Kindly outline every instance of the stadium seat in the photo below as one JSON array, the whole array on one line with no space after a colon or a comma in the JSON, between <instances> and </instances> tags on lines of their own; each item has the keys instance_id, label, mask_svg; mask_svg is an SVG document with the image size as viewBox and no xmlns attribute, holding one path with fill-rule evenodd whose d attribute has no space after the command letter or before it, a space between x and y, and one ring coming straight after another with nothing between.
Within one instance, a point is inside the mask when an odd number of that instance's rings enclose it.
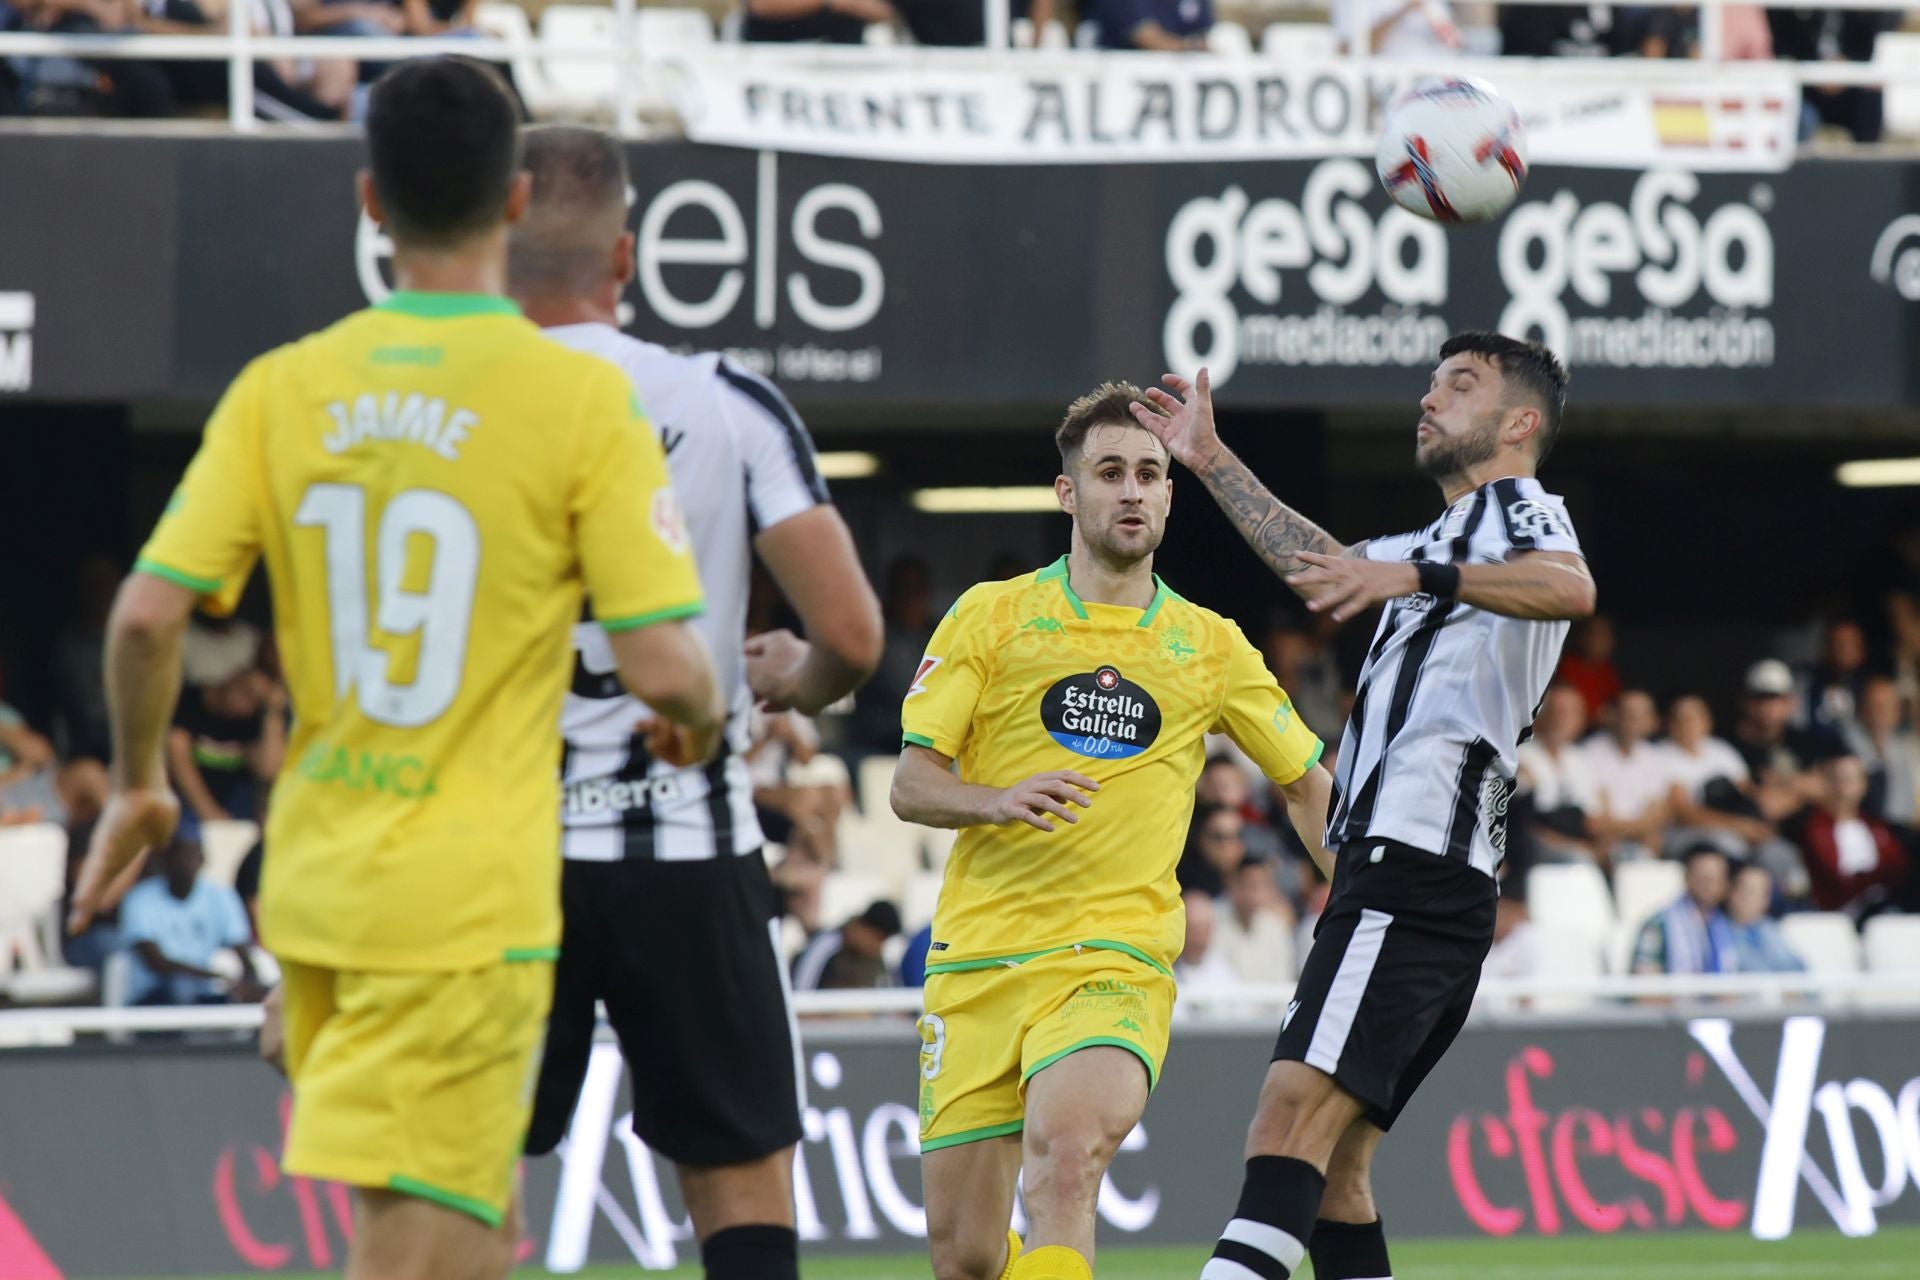
<instances>
[{"instance_id":1,"label":"stadium seat","mask_svg":"<svg viewBox=\"0 0 1920 1280\"><path fill-rule=\"evenodd\" d=\"M476 9L475 24L482 33L513 46L508 65L515 85L529 111L536 117L542 116L551 106L551 88L546 72L533 55L536 41L531 23L525 10L518 5L509 3L482 3Z\"/></svg>"},{"instance_id":2,"label":"stadium seat","mask_svg":"<svg viewBox=\"0 0 1920 1280\"><path fill-rule=\"evenodd\" d=\"M1538 924L1537 976L1560 978L1596 978L1602 975L1605 936L1588 934L1577 929L1544 927ZM1530 1008L1540 1012L1572 1012L1588 1008L1593 1002L1590 996L1574 993L1544 993L1533 998ZM1532 874L1536 876L1541 868L1536 868Z\"/></svg>"},{"instance_id":3,"label":"stadium seat","mask_svg":"<svg viewBox=\"0 0 1920 1280\"><path fill-rule=\"evenodd\" d=\"M716 42L715 28L707 13L698 8L664 8L642 7L635 10L635 37L641 53L652 56L667 52L707 46Z\"/></svg>"},{"instance_id":4,"label":"stadium seat","mask_svg":"<svg viewBox=\"0 0 1920 1280\"><path fill-rule=\"evenodd\" d=\"M1039 49L1050 51L1063 50L1072 48L1072 38L1064 23L1056 19L1050 19L1040 28Z\"/></svg>"},{"instance_id":5,"label":"stadium seat","mask_svg":"<svg viewBox=\"0 0 1920 1280\"><path fill-rule=\"evenodd\" d=\"M1253 54L1253 40L1246 27L1237 22L1218 21L1208 30L1206 39L1209 51L1219 55L1231 57L1247 57Z\"/></svg>"},{"instance_id":6,"label":"stadium seat","mask_svg":"<svg viewBox=\"0 0 1920 1280\"><path fill-rule=\"evenodd\" d=\"M891 48L901 43L899 32L890 23L870 23L862 32L862 43L869 47Z\"/></svg>"},{"instance_id":7,"label":"stadium seat","mask_svg":"<svg viewBox=\"0 0 1920 1280\"><path fill-rule=\"evenodd\" d=\"M865 911L876 900L899 901L897 891L880 878L852 872L837 871L828 874L822 884L820 922L823 928L833 929Z\"/></svg>"},{"instance_id":8,"label":"stadium seat","mask_svg":"<svg viewBox=\"0 0 1920 1280\"><path fill-rule=\"evenodd\" d=\"M909 878L900 902L904 931L910 934L932 921L943 879L937 872L920 872Z\"/></svg>"},{"instance_id":9,"label":"stadium seat","mask_svg":"<svg viewBox=\"0 0 1920 1280\"><path fill-rule=\"evenodd\" d=\"M1885 134L1895 137L1920 137L1920 33L1893 31L1880 33L1875 40L1872 62L1875 67L1889 73L1889 79L1883 95L1883 119Z\"/></svg>"},{"instance_id":10,"label":"stadium seat","mask_svg":"<svg viewBox=\"0 0 1920 1280\"><path fill-rule=\"evenodd\" d=\"M1786 915L1780 921L1782 933L1787 943L1807 965L1809 971L1816 974L1857 973L1862 963L1860 934L1851 918L1840 912L1802 912Z\"/></svg>"},{"instance_id":11,"label":"stadium seat","mask_svg":"<svg viewBox=\"0 0 1920 1280\"><path fill-rule=\"evenodd\" d=\"M245 819L202 823L201 841L205 859L203 874L222 886L233 887L239 868L259 837L259 826Z\"/></svg>"},{"instance_id":12,"label":"stadium seat","mask_svg":"<svg viewBox=\"0 0 1920 1280\"><path fill-rule=\"evenodd\" d=\"M881 821L851 813L844 814L836 832L838 847L838 870L872 878L894 891L903 886L909 877L922 868L922 829L891 818Z\"/></svg>"},{"instance_id":13,"label":"stadium seat","mask_svg":"<svg viewBox=\"0 0 1920 1280\"><path fill-rule=\"evenodd\" d=\"M1074 29L1071 43L1074 48L1084 50L1100 49L1100 30L1098 22L1088 19L1079 22Z\"/></svg>"},{"instance_id":14,"label":"stadium seat","mask_svg":"<svg viewBox=\"0 0 1920 1280\"><path fill-rule=\"evenodd\" d=\"M1920 1002L1920 916L1879 915L1868 920L1862 933L1862 951L1868 973L1912 975L1915 981L1902 989L1860 993L1856 1000L1859 1005L1880 1007L1899 1006L1910 1007Z\"/></svg>"},{"instance_id":15,"label":"stadium seat","mask_svg":"<svg viewBox=\"0 0 1920 1280\"><path fill-rule=\"evenodd\" d=\"M17 1004L66 1004L91 999L95 989L94 976L86 970L65 965L62 961L60 908L66 882L68 846L66 830L52 823L0 828L0 975L7 975L6 993Z\"/></svg>"},{"instance_id":16,"label":"stadium seat","mask_svg":"<svg viewBox=\"0 0 1920 1280\"><path fill-rule=\"evenodd\" d=\"M1532 920L1545 936L1568 935L1592 945L1597 956L1616 925L1613 898L1599 869L1590 863L1536 866L1528 875L1527 902Z\"/></svg>"},{"instance_id":17,"label":"stadium seat","mask_svg":"<svg viewBox=\"0 0 1920 1280\"><path fill-rule=\"evenodd\" d=\"M1034 47L1035 28L1031 18L1013 18L1009 24L1009 39L1012 47L1018 49L1029 49Z\"/></svg>"},{"instance_id":18,"label":"stadium seat","mask_svg":"<svg viewBox=\"0 0 1920 1280\"><path fill-rule=\"evenodd\" d=\"M859 762L855 776L857 785L857 799L862 813L870 819L898 821L892 810L889 797L897 757L883 754L864 757Z\"/></svg>"},{"instance_id":19,"label":"stadium seat","mask_svg":"<svg viewBox=\"0 0 1920 1280\"><path fill-rule=\"evenodd\" d=\"M923 828L918 828L922 835L925 867L934 872L944 872L948 860L959 831L948 828Z\"/></svg>"},{"instance_id":20,"label":"stadium seat","mask_svg":"<svg viewBox=\"0 0 1920 1280\"><path fill-rule=\"evenodd\" d=\"M1684 891L1684 867L1678 862L1653 859L1622 862L1615 867L1613 888L1617 919L1624 925L1636 931L1653 915L1673 903Z\"/></svg>"},{"instance_id":21,"label":"stadium seat","mask_svg":"<svg viewBox=\"0 0 1920 1280\"><path fill-rule=\"evenodd\" d=\"M1275 22L1265 27L1261 34L1260 51L1264 57L1305 64L1332 59L1339 54L1339 41L1333 27L1322 23Z\"/></svg>"},{"instance_id":22,"label":"stadium seat","mask_svg":"<svg viewBox=\"0 0 1920 1280\"><path fill-rule=\"evenodd\" d=\"M543 59L547 109L564 114L603 116L611 112L620 69L616 62L557 58ZM620 39L617 16L610 7L555 3L544 10L540 17L539 34L542 45L593 46L616 47Z\"/></svg>"}]
</instances>

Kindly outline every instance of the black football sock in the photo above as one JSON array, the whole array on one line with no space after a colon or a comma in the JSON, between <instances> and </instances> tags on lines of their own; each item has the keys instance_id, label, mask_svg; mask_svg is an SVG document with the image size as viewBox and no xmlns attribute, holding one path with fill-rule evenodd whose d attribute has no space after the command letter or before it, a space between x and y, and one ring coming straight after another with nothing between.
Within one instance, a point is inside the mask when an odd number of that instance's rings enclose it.
<instances>
[{"instance_id":1,"label":"black football sock","mask_svg":"<svg viewBox=\"0 0 1920 1280\"><path fill-rule=\"evenodd\" d=\"M1325 1188L1325 1177L1309 1163L1290 1157L1258 1156L1246 1161L1246 1175L1237 1209L1201 1274L1201 1280L1288 1280L1303 1262Z\"/></svg>"},{"instance_id":2,"label":"black football sock","mask_svg":"<svg viewBox=\"0 0 1920 1280\"><path fill-rule=\"evenodd\" d=\"M1315 1280L1393 1280L1382 1223L1378 1218L1368 1223L1343 1223L1322 1218L1315 1222L1309 1248Z\"/></svg>"},{"instance_id":3,"label":"black football sock","mask_svg":"<svg viewBox=\"0 0 1920 1280\"><path fill-rule=\"evenodd\" d=\"M707 1280L798 1280L797 1235L793 1228L774 1225L743 1225L724 1229L713 1234L701 1246L702 1261Z\"/></svg>"}]
</instances>

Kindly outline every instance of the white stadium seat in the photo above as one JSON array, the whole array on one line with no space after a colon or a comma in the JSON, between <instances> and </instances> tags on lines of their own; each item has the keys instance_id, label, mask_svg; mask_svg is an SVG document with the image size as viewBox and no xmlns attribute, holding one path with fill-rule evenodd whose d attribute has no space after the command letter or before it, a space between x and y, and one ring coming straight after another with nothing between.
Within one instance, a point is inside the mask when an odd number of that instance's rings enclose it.
<instances>
[{"instance_id":1,"label":"white stadium seat","mask_svg":"<svg viewBox=\"0 0 1920 1280\"><path fill-rule=\"evenodd\" d=\"M854 813L845 813L836 831L839 870L873 878L894 891L905 884L908 878L922 867L922 829L893 819L878 821Z\"/></svg>"},{"instance_id":2,"label":"white stadium seat","mask_svg":"<svg viewBox=\"0 0 1920 1280\"><path fill-rule=\"evenodd\" d=\"M898 820L892 812L889 797L897 757L886 755L874 755L863 758L859 763L856 774L858 803L863 814L871 820Z\"/></svg>"},{"instance_id":3,"label":"white stadium seat","mask_svg":"<svg viewBox=\"0 0 1920 1280\"><path fill-rule=\"evenodd\" d=\"M1604 878L1595 865L1582 863L1535 866L1528 874L1527 901L1532 922L1546 935L1576 935L1600 948L1611 934L1615 924L1613 899Z\"/></svg>"},{"instance_id":4,"label":"white stadium seat","mask_svg":"<svg viewBox=\"0 0 1920 1280\"><path fill-rule=\"evenodd\" d=\"M259 837L259 826L245 819L202 823L201 843L205 858L203 874L217 883L229 887L234 885L239 867Z\"/></svg>"},{"instance_id":5,"label":"white stadium seat","mask_svg":"<svg viewBox=\"0 0 1920 1280\"><path fill-rule=\"evenodd\" d=\"M532 25L524 9L513 3L483 3L478 6L475 15L475 25L484 34L513 46L508 64L515 86L530 112L539 118L552 106L547 74L533 56L535 41Z\"/></svg>"},{"instance_id":6,"label":"white stadium seat","mask_svg":"<svg viewBox=\"0 0 1920 1280\"><path fill-rule=\"evenodd\" d=\"M86 970L64 965L61 951L62 923L59 913L66 882L68 846L66 830L52 823L0 828L0 983L13 1001L20 1004L68 1004L91 998L96 987L93 975Z\"/></svg>"},{"instance_id":7,"label":"white stadium seat","mask_svg":"<svg viewBox=\"0 0 1920 1280\"><path fill-rule=\"evenodd\" d=\"M911 934L932 921L944 877L935 872L919 872L909 879L900 903L904 932Z\"/></svg>"},{"instance_id":8,"label":"white stadium seat","mask_svg":"<svg viewBox=\"0 0 1920 1280\"><path fill-rule=\"evenodd\" d=\"M620 67L613 61L558 58L541 59L547 108L559 112L586 115L606 115L612 108ZM556 3L540 13L539 37L543 45L617 47L620 37L616 15L610 7Z\"/></svg>"},{"instance_id":9,"label":"white stadium seat","mask_svg":"<svg viewBox=\"0 0 1920 1280\"><path fill-rule=\"evenodd\" d=\"M1261 34L1260 51L1263 56L1304 63L1330 60L1339 54L1339 40L1333 28L1328 24L1313 23L1275 22L1265 27Z\"/></svg>"},{"instance_id":10,"label":"white stadium seat","mask_svg":"<svg viewBox=\"0 0 1920 1280\"><path fill-rule=\"evenodd\" d=\"M641 52L650 55L711 45L716 39L714 25L705 11L695 8L664 8L642 7L635 10L635 36Z\"/></svg>"},{"instance_id":11,"label":"white stadium seat","mask_svg":"<svg viewBox=\"0 0 1920 1280\"><path fill-rule=\"evenodd\" d=\"M1920 33L1894 31L1880 33L1875 40L1872 62L1875 67L1890 73L1883 96L1884 130L1890 137L1920 137Z\"/></svg>"},{"instance_id":12,"label":"white stadium seat","mask_svg":"<svg viewBox=\"0 0 1920 1280\"><path fill-rule=\"evenodd\" d=\"M1858 972L1861 966L1861 942L1859 932L1851 918L1840 912L1806 912L1786 915L1780 921L1782 934L1789 947L1806 963L1809 971L1815 974L1848 974Z\"/></svg>"},{"instance_id":13,"label":"white stadium seat","mask_svg":"<svg viewBox=\"0 0 1920 1280\"><path fill-rule=\"evenodd\" d=\"M1253 53L1253 40L1246 27L1236 22L1218 21L1209 29L1206 36L1208 49L1215 54L1232 57L1248 57Z\"/></svg>"},{"instance_id":14,"label":"white stadium seat","mask_svg":"<svg viewBox=\"0 0 1920 1280\"><path fill-rule=\"evenodd\" d=\"M863 912L877 900L899 901L896 891L884 881L876 877L837 870L828 874L822 883L820 920L821 928L834 929Z\"/></svg>"},{"instance_id":15,"label":"white stadium seat","mask_svg":"<svg viewBox=\"0 0 1920 1280\"><path fill-rule=\"evenodd\" d=\"M1650 918L1677 900L1684 890L1684 868L1679 862L1651 859L1621 862L1614 870L1613 890L1617 917L1621 923L1636 931Z\"/></svg>"},{"instance_id":16,"label":"white stadium seat","mask_svg":"<svg viewBox=\"0 0 1920 1280\"><path fill-rule=\"evenodd\" d=\"M1561 978L1596 978L1602 975L1604 938L1572 929L1557 929L1537 925L1537 976ZM1588 1008L1592 1002L1589 996L1575 994L1544 994L1533 999L1530 1007L1540 1012L1569 1012Z\"/></svg>"},{"instance_id":17,"label":"white stadium seat","mask_svg":"<svg viewBox=\"0 0 1920 1280\"><path fill-rule=\"evenodd\" d=\"M1911 975L1912 983L1905 989L1860 994L1856 1003L1865 1006L1911 1006L1920 1002L1920 916L1879 915L1868 920L1862 934L1862 949L1866 971L1875 974Z\"/></svg>"},{"instance_id":18,"label":"white stadium seat","mask_svg":"<svg viewBox=\"0 0 1920 1280\"><path fill-rule=\"evenodd\" d=\"M1064 23L1056 19L1049 19L1040 29L1039 49L1051 51L1072 48L1072 37Z\"/></svg>"}]
</instances>

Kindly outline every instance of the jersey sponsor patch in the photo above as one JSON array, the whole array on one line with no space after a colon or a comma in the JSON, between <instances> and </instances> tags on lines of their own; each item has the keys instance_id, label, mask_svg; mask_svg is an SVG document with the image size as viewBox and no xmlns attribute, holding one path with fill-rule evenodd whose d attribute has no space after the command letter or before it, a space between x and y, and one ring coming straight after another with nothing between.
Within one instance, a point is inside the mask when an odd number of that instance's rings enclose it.
<instances>
[{"instance_id":1,"label":"jersey sponsor patch","mask_svg":"<svg viewBox=\"0 0 1920 1280\"><path fill-rule=\"evenodd\" d=\"M1566 532L1557 515L1550 507L1532 499L1522 499L1509 505L1506 511L1509 526L1515 538L1566 537Z\"/></svg>"},{"instance_id":2,"label":"jersey sponsor patch","mask_svg":"<svg viewBox=\"0 0 1920 1280\"><path fill-rule=\"evenodd\" d=\"M1124 678L1116 668L1104 665L1093 672L1068 676L1052 685L1042 699L1040 712L1043 725L1054 741L1080 755L1101 759L1121 759L1139 755L1156 741L1162 725L1161 709L1144 688Z\"/></svg>"},{"instance_id":3,"label":"jersey sponsor patch","mask_svg":"<svg viewBox=\"0 0 1920 1280\"><path fill-rule=\"evenodd\" d=\"M926 656L922 660L906 695L907 698L926 692L926 680L944 661L942 657Z\"/></svg>"}]
</instances>

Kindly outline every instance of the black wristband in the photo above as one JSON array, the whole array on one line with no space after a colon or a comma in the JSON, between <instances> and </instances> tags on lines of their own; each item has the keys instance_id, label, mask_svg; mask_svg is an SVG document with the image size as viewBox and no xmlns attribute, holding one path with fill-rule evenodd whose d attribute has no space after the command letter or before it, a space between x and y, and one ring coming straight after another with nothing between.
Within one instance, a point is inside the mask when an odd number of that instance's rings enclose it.
<instances>
[{"instance_id":1,"label":"black wristband","mask_svg":"<svg viewBox=\"0 0 1920 1280\"><path fill-rule=\"evenodd\" d=\"M1459 566L1449 563L1414 561L1421 591L1442 600L1450 601L1456 598L1460 589L1461 573Z\"/></svg>"}]
</instances>

